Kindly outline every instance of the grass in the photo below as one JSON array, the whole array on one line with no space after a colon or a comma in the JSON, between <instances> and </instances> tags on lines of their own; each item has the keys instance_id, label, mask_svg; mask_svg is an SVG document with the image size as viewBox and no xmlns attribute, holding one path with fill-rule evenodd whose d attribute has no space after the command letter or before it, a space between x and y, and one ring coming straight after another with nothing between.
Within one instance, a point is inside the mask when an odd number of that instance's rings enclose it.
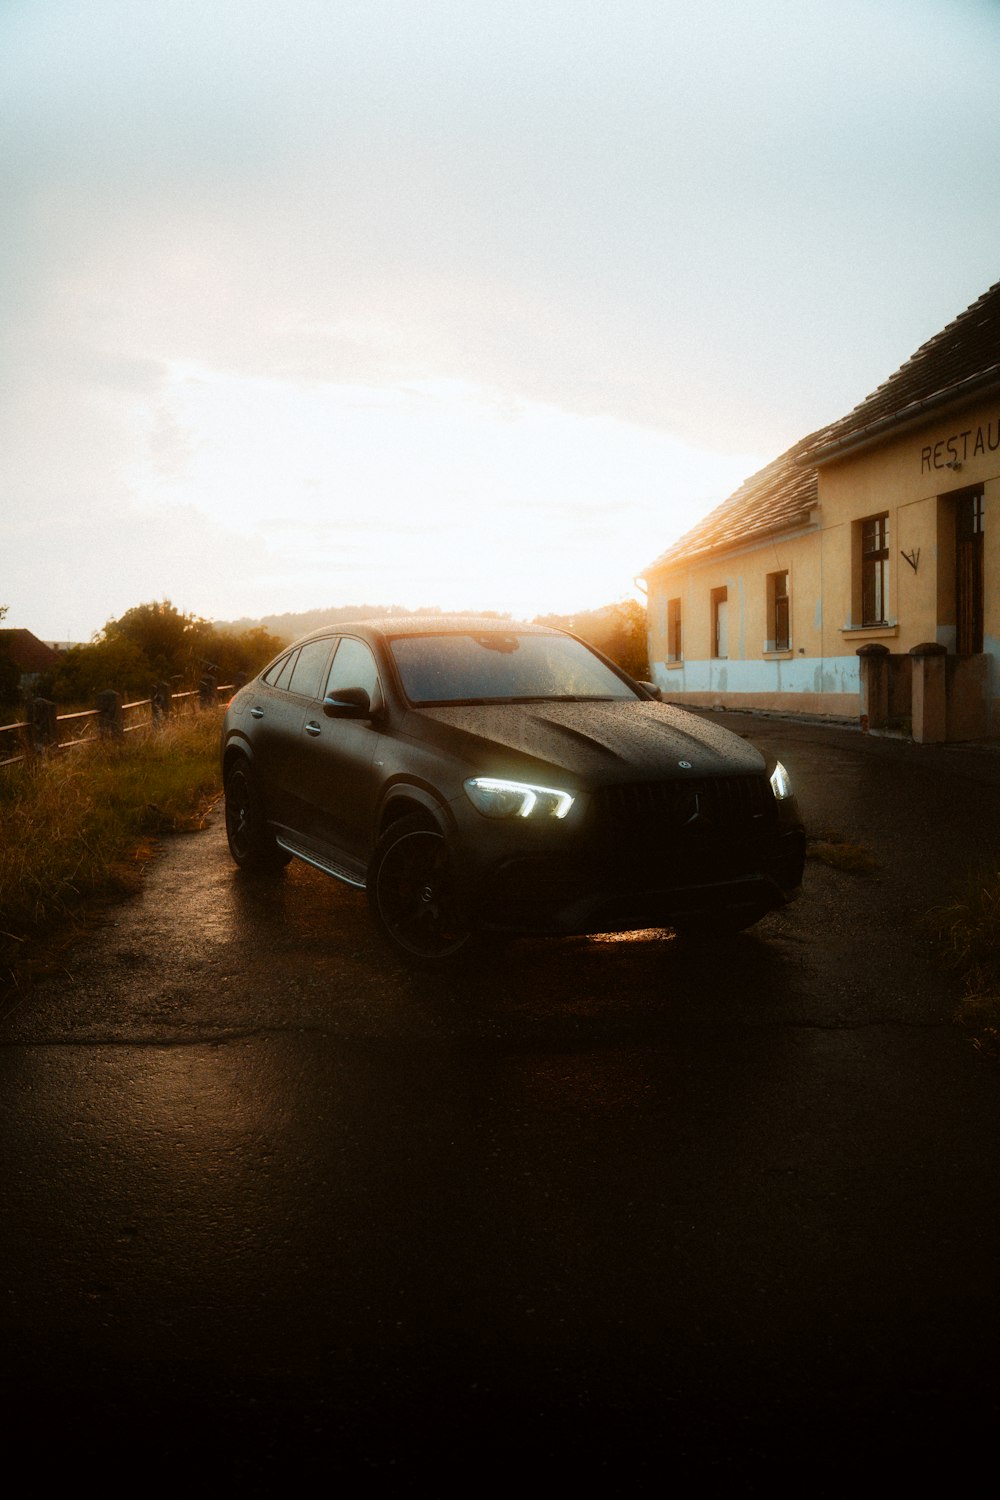
<instances>
[{"instance_id":1,"label":"grass","mask_svg":"<svg viewBox=\"0 0 1000 1500\"><path fill-rule=\"evenodd\" d=\"M18 984L37 962L38 948L57 931L65 935L95 905L137 890L160 837L201 827L220 791L217 747L222 709L180 716L159 728L136 731L120 742L100 742L0 771L0 990Z\"/></svg>"},{"instance_id":2,"label":"grass","mask_svg":"<svg viewBox=\"0 0 1000 1500\"><path fill-rule=\"evenodd\" d=\"M975 1047L1000 1059L1000 871L986 867L972 872L964 886L950 902L931 912L928 919L942 961L961 976L965 993L959 1009L959 1022L971 1033Z\"/></svg>"}]
</instances>

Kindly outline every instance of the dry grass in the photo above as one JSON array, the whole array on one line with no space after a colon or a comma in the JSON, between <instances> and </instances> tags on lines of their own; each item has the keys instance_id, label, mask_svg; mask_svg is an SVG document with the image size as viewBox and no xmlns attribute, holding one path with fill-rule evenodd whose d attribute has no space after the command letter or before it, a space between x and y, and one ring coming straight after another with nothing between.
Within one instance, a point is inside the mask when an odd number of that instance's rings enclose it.
<instances>
[{"instance_id":1,"label":"dry grass","mask_svg":"<svg viewBox=\"0 0 1000 1500\"><path fill-rule=\"evenodd\" d=\"M0 988L15 979L34 943L77 918L89 904L135 891L160 836L200 827L219 792L218 743L221 710L177 718L161 728L129 734L121 743L97 743L0 772Z\"/></svg>"},{"instance_id":2,"label":"dry grass","mask_svg":"<svg viewBox=\"0 0 1000 1500\"><path fill-rule=\"evenodd\" d=\"M943 963L962 976L965 992L958 1019L970 1032L977 1048L1000 1058L1000 871L984 867L973 872L960 892L947 904L930 912L928 920Z\"/></svg>"},{"instance_id":3,"label":"dry grass","mask_svg":"<svg viewBox=\"0 0 1000 1500\"><path fill-rule=\"evenodd\" d=\"M871 851L865 846L847 841L831 830L824 830L817 835L809 837L807 843L807 857L820 861L835 869L862 874L873 873L878 867L878 863Z\"/></svg>"}]
</instances>

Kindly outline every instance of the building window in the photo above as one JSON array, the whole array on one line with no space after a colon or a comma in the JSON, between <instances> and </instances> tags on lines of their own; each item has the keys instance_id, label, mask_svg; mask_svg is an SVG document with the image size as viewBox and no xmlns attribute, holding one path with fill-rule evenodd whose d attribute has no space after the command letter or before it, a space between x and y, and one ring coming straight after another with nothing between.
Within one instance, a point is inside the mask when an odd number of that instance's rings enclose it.
<instances>
[{"instance_id":1,"label":"building window","mask_svg":"<svg viewBox=\"0 0 1000 1500\"><path fill-rule=\"evenodd\" d=\"M861 588L862 626L887 624L888 580L888 514L865 518L861 523Z\"/></svg>"},{"instance_id":2,"label":"building window","mask_svg":"<svg viewBox=\"0 0 1000 1500\"><path fill-rule=\"evenodd\" d=\"M786 570L767 575L767 608L768 630L766 651L788 651L790 647L788 572Z\"/></svg>"},{"instance_id":3,"label":"building window","mask_svg":"<svg viewBox=\"0 0 1000 1500\"><path fill-rule=\"evenodd\" d=\"M724 659L728 658L728 589L724 586L711 591L712 630L712 654L714 658Z\"/></svg>"},{"instance_id":4,"label":"building window","mask_svg":"<svg viewBox=\"0 0 1000 1500\"><path fill-rule=\"evenodd\" d=\"M667 659L671 662L679 662L682 658L682 632L681 601L679 597L667 600Z\"/></svg>"}]
</instances>

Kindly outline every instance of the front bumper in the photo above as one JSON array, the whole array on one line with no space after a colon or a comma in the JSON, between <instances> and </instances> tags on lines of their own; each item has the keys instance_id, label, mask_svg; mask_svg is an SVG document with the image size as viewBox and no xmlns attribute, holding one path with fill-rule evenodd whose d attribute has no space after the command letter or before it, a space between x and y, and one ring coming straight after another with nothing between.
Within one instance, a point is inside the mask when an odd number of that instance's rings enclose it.
<instances>
[{"instance_id":1,"label":"front bumper","mask_svg":"<svg viewBox=\"0 0 1000 1500\"><path fill-rule=\"evenodd\" d=\"M672 840L668 844L650 847L579 847L559 853L525 851L503 857L468 883L466 900L471 921L485 931L570 934L635 930L719 918L747 925L794 898L801 884L806 844L801 827L775 827L750 833L714 833Z\"/></svg>"}]
</instances>

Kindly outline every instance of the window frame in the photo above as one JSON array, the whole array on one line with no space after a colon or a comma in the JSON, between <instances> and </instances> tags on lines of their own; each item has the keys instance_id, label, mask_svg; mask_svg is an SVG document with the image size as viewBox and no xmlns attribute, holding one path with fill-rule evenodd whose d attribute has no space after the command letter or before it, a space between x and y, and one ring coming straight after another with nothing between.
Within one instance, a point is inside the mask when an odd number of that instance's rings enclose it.
<instances>
[{"instance_id":1,"label":"window frame","mask_svg":"<svg viewBox=\"0 0 1000 1500\"><path fill-rule=\"evenodd\" d=\"M728 585L724 585L712 589L710 593L711 607L711 659L724 661L729 659ZM726 650L724 654L720 651L720 605L726 605Z\"/></svg>"},{"instance_id":2,"label":"window frame","mask_svg":"<svg viewBox=\"0 0 1000 1500\"><path fill-rule=\"evenodd\" d=\"M327 667L322 695L324 700L344 688L361 687L368 691L370 704L373 713L379 712L385 704L377 656L370 642L354 636L342 636L337 638L335 652ZM350 652L359 649L363 652L366 666L370 664L369 687L361 678L341 681L336 675L343 670L345 657L344 647Z\"/></svg>"},{"instance_id":3,"label":"window frame","mask_svg":"<svg viewBox=\"0 0 1000 1500\"><path fill-rule=\"evenodd\" d=\"M790 601L790 570L786 568L769 573L766 578L767 598L767 625L766 652L789 652L792 648Z\"/></svg>"},{"instance_id":4,"label":"window frame","mask_svg":"<svg viewBox=\"0 0 1000 1500\"><path fill-rule=\"evenodd\" d=\"M667 637L667 651L666 658L669 663L676 663L683 660L683 622L682 599L678 596L667 600L666 609Z\"/></svg>"},{"instance_id":5,"label":"window frame","mask_svg":"<svg viewBox=\"0 0 1000 1500\"><path fill-rule=\"evenodd\" d=\"M319 699L326 676L329 659L333 643L331 637L323 637L316 640L303 642L299 648L298 655L287 683L283 685L287 691L296 696L314 701ZM312 668L304 683L295 680L301 666ZM318 661L318 668L312 665Z\"/></svg>"},{"instance_id":6,"label":"window frame","mask_svg":"<svg viewBox=\"0 0 1000 1500\"><path fill-rule=\"evenodd\" d=\"M859 585L860 623L863 628L877 628L889 625L889 512L881 512L862 518L857 524L859 567Z\"/></svg>"},{"instance_id":7,"label":"window frame","mask_svg":"<svg viewBox=\"0 0 1000 1500\"><path fill-rule=\"evenodd\" d=\"M262 677L262 681L273 689L287 691L290 679L298 654L298 646L281 657L265 671Z\"/></svg>"}]
</instances>

